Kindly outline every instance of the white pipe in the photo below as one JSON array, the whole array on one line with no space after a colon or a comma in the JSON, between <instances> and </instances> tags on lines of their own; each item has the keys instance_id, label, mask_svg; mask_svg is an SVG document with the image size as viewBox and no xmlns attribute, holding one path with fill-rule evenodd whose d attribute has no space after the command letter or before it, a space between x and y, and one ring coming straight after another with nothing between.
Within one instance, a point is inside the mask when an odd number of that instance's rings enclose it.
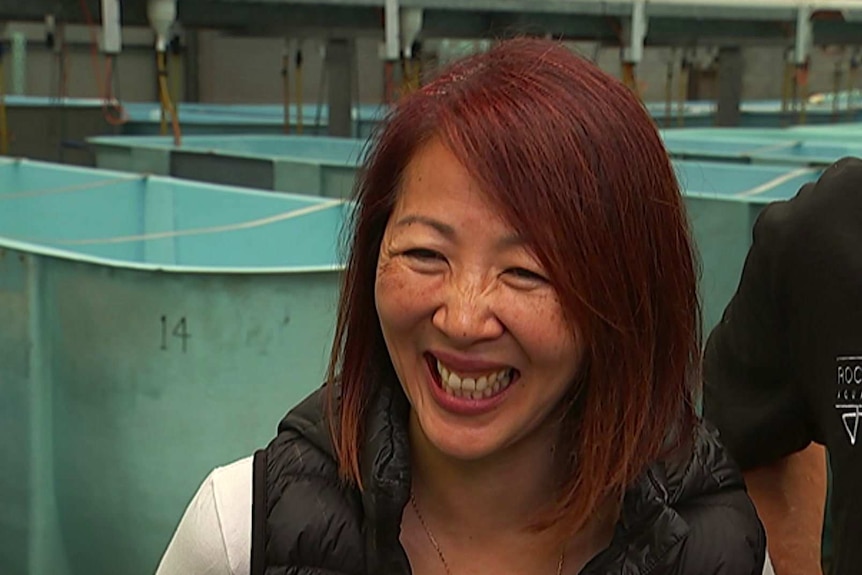
<instances>
[{"instance_id":1,"label":"white pipe","mask_svg":"<svg viewBox=\"0 0 862 575\"><path fill-rule=\"evenodd\" d=\"M399 0L385 0L385 58L389 61L395 61L399 59L399 44L400 32L399 28L400 22Z\"/></svg>"},{"instance_id":2,"label":"white pipe","mask_svg":"<svg viewBox=\"0 0 862 575\"><path fill-rule=\"evenodd\" d=\"M119 54L121 50L122 46L121 15L121 8L119 0L102 0L101 4L102 8L103 43L102 48L104 53L109 54Z\"/></svg>"},{"instance_id":3,"label":"white pipe","mask_svg":"<svg viewBox=\"0 0 862 575\"><path fill-rule=\"evenodd\" d=\"M412 46L422 28L423 20L423 12L422 8L402 8L400 12L401 44L402 52L407 59L412 58Z\"/></svg>"},{"instance_id":4,"label":"white pipe","mask_svg":"<svg viewBox=\"0 0 862 575\"><path fill-rule=\"evenodd\" d=\"M166 51L170 30L176 19L177 10L176 5L176 0L148 0L147 13L150 24L156 35L156 47L157 51L162 52Z\"/></svg>"},{"instance_id":5,"label":"white pipe","mask_svg":"<svg viewBox=\"0 0 862 575\"><path fill-rule=\"evenodd\" d=\"M648 18L646 15L646 4L645 0L634 0L631 19L629 23L629 31L628 46L625 47L623 58L626 63L638 64L642 59L644 50L644 41L647 33L648 23Z\"/></svg>"},{"instance_id":6,"label":"white pipe","mask_svg":"<svg viewBox=\"0 0 862 575\"><path fill-rule=\"evenodd\" d=\"M796 34L796 38L794 54L794 63L798 66L802 66L807 63L811 47L813 43L813 26L811 20L811 8L802 4L798 9L797 15Z\"/></svg>"}]
</instances>

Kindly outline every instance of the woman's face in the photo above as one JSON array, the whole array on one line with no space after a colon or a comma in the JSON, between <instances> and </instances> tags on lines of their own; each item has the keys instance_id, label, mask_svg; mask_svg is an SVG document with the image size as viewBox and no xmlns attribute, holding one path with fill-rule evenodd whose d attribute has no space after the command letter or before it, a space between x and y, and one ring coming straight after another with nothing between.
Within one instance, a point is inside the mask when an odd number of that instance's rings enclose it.
<instances>
[{"instance_id":1,"label":"woman's face","mask_svg":"<svg viewBox=\"0 0 862 575\"><path fill-rule=\"evenodd\" d=\"M420 149L406 169L401 189L380 248L376 280L376 305L389 354L404 391L411 402L418 427L433 447L450 457L473 461L499 453L530 437L542 438L539 433L576 377L582 350L564 319L560 304L542 266L481 192L478 185L450 151L437 140Z\"/></svg>"}]
</instances>

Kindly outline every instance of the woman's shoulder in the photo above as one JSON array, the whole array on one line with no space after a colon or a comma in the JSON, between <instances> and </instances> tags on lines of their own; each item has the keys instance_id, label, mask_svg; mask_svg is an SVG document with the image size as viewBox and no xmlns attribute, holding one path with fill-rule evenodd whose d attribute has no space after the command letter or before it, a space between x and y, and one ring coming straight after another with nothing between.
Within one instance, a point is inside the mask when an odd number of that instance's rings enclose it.
<instances>
[{"instance_id":1,"label":"woman's shoulder","mask_svg":"<svg viewBox=\"0 0 862 575\"><path fill-rule=\"evenodd\" d=\"M681 575L697 574L708 572L717 575L727 575L760 574L763 570L766 553L766 542L765 533L752 503L742 488L703 495L681 503L676 509L687 525L688 529L680 551L679 563Z\"/></svg>"},{"instance_id":2,"label":"woman's shoulder","mask_svg":"<svg viewBox=\"0 0 862 575\"><path fill-rule=\"evenodd\" d=\"M761 574L764 564L766 544L765 532L753 504L746 491L742 475L719 441L716 433L705 427L699 427L688 456L664 467L664 477L668 506L684 521L686 534L683 540L678 561L680 575L708 572L718 575Z\"/></svg>"},{"instance_id":3,"label":"woman's shoulder","mask_svg":"<svg viewBox=\"0 0 862 575\"><path fill-rule=\"evenodd\" d=\"M246 457L228 465L216 468L207 475L188 506L159 565L156 575L178 575L188 573L199 575L248 575L251 543L252 457Z\"/></svg>"}]
</instances>

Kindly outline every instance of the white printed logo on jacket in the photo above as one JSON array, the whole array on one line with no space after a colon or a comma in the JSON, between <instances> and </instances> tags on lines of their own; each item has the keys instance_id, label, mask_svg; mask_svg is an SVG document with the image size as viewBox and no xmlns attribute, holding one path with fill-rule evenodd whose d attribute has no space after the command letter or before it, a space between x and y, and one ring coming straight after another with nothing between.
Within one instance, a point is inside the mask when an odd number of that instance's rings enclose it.
<instances>
[{"instance_id":1,"label":"white printed logo on jacket","mask_svg":"<svg viewBox=\"0 0 862 575\"><path fill-rule=\"evenodd\" d=\"M857 440L862 414L862 356L845 356L836 358L837 366L837 395L835 407L840 413L844 427L848 435L851 445L855 446Z\"/></svg>"}]
</instances>

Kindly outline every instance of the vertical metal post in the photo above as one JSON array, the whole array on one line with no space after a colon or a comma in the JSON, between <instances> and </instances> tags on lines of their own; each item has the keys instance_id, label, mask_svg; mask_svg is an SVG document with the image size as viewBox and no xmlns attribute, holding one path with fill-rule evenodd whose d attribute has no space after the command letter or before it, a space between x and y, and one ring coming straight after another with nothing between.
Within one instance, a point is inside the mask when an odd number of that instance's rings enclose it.
<instances>
[{"instance_id":1,"label":"vertical metal post","mask_svg":"<svg viewBox=\"0 0 862 575\"><path fill-rule=\"evenodd\" d=\"M185 33L186 44L184 74L185 78L184 83L184 100L187 102L200 102L200 39L199 32L194 29L187 29Z\"/></svg>"},{"instance_id":2,"label":"vertical metal post","mask_svg":"<svg viewBox=\"0 0 862 575\"><path fill-rule=\"evenodd\" d=\"M12 34L11 47L12 69L12 78L10 94L22 96L26 95L27 61L27 41L25 35L21 32L15 32Z\"/></svg>"},{"instance_id":3,"label":"vertical metal post","mask_svg":"<svg viewBox=\"0 0 862 575\"><path fill-rule=\"evenodd\" d=\"M326 54L326 73L328 77L328 99L329 121L328 132L330 136L345 137L350 137L352 130L352 91L351 49L349 40L342 38L328 39Z\"/></svg>"},{"instance_id":4,"label":"vertical metal post","mask_svg":"<svg viewBox=\"0 0 862 575\"><path fill-rule=\"evenodd\" d=\"M741 49L738 45L719 48L718 95L716 126L736 126L740 125L744 64Z\"/></svg>"}]
</instances>

